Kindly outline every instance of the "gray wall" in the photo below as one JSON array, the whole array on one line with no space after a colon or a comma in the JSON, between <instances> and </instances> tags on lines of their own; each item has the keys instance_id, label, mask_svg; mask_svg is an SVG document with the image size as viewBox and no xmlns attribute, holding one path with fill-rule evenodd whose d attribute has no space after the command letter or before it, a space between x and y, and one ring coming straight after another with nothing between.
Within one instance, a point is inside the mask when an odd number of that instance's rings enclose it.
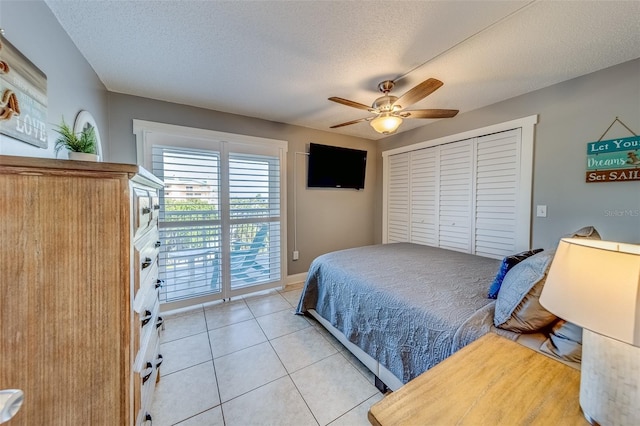
<instances>
[{"instance_id":1,"label":"gray wall","mask_svg":"<svg viewBox=\"0 0 640 426\"><path fill-rule=\"evenodd\" d=\"M640 244L640 181L601 183L585 183L586 143L598 140L612 122L617 117L635 132L640 133L640 59L638 59L511 99L446 120L440 120L427 126L386 138L379 145L379 157L382 151L536 114L540 117L536 126L533 192L533 210L537 204L548 205L547 218L532 217L532 246L537 247L553 247L562 235L586 225L594 225L604 239ZM381 242L382 181L381 166L375 181L379 183L376 202L375 241ZM603 139L632 136L624 127L616 123Z\"/></svg>"},{"instance_id":2,"label":"gray wall","mask_svg":"<svg viewBox=\"0 0 640 426\"><path fill-rule=\"evenodd\" d=\"M49 145L48 149L42 149L11 138L0 136L0 154L42 157L55 157L54 146L57 135L53 130L61 121L63 117L68 124L73 125L76 115L82 110L88 110L95 118L103 145L103 152L108 159L109 153L105 141L109 139L107 112L107 91L91 67L62 28L46 4L41 1L12 1L0 0L0 27L5 30L5 38L47 76L48 122L47 129ZM66 159L66 152L61 151L59 156Z\"/></svg>"},{"instance_id":3,"label":"gray wall","mask_svg":"<svg viewBox=\"0 0 640 426\"><path fill-rule=\"evenodd\" d=\"M386 138L378 142L278 123L108 92L44 3L40 1L2 1L0 5L0 25L6 32L5 37L48 76L49 149L45 150L5 137L0 137L0 154L52 157L55 134L52 130L64 117L70 124L80 110L89 110L97 120L106 161L131 163L136 161L132 118L284 140L290 142L287 163L288 274L306 272L313 257L329 251L380 242L382 225L382 186L381 151L465 131L534 114L540 115L536 129L533 204L547 204L548 218L532 218L533 246L551 247L562 234L586 225L595 225L605 239L640 243L640 182L589 184L584 183L586 143L597 139L617 116L635 131L640 133L640 60L633 61L461 115L451 120L441 120L427 126ZM294 153L306 152L309 141L369 150L366 184L364 191L305 189L306 157ZM292 262L293 238L294 177L297 185L297 237L300 260ZM628 137L628 132L616 124L605 138ZM298 174L292 173L295 158Z\"/></svg>"},{"instance_id":4,"label":"gray wall","mask_svg":"<svg viewBox=\"0 0 640 426\"><path fill-rule=\"evenodd\" d=\"M378 161L375 142L368 140L274 122L116 93L109 93L110 162L136 163L135 139L131 120L136 119L288 141L287 170L287 215L288 275L306 272L312 260L320 254L340 249L372 244L374 232L374 207L377 190L375 180L378 173ZM306 189L307 156L295 154L307 152L309 142L367 150L368 154L365 188L360 191L341 189ZM291 259L294 246L294 200L297 200L297 248L301 257L296 262ZM297 186L297 197L294 197L294 178ZM297 169L294 177L294 160Z\"/></svg>"}]
</instances>

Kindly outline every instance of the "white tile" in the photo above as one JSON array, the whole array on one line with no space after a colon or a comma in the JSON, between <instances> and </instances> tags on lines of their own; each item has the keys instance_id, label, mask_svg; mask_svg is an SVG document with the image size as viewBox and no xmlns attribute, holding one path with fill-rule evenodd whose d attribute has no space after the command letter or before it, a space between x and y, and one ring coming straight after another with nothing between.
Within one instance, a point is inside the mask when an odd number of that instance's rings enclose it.
<instances>
[{"instance_id":1,"label":"white tile","mask_svg":"<svg viewBox=\"0 0 640 426\"><path fill-rule=\"evenodd\" d=\"M173 317L193 314L200 310L200 312L203 308L203 305L199 304L195 304L197 305L192 305L181 308L175 309L168 311L160 311L160 315L164 317Z\"/></svg>"},{"instance_id":2,"label":"white tile","mask_svg":"<svg viewBox=\"0 0 640 426\"><path fill-rule=\"evenodd\" d=\"M284 310L292 309L288 301L278 293L277 293L262 296L247 298L245 300L250 309L256 317Z\"/></svg>"},{"instance_id":3,"label":"white tile","mask_svg":"<svg viewBox=\"0 0 640 426\"><path fill-rule=\"evenodd\" d=\"M269 340L273 339L311 326L310 323L302 316L294 314L294 311L290 309L262 316L256 318L263 331Z\"/></svg>"},{"instance_id":4,"label":"white tile","mask_svg":"<svg viewBox=\"0 0 640 426\"><path fill-rule=\"evenodd\" d=\"M288 372L293 372L310 365L329 356L337 353L337 349L332 345L317 331L312 327L310 327L275 339L270 342L284 365Z\"/></svg>"},{"instance_id":5,"label":"white tile","mask_svg":"<svg viewBox=\"0 0 640 426\"><path fill-rule=\"evenodd\" d=\"M370 422L368 420L368 412L371 406L382 399L385 396L378 392L378 393L364 402L340 417L334 421L330 423L330 426L370 426Z\"/></svg>"},{"instance_id":6,"label":"white tile","mask_svg":"<svg viewBox=\"0 0 640 426\"><path fill-rule=\"evenodd\" d=\"M226 426L259 426L264 425L293 426L304 425L317 426L315 419L289 377L287 376L267 384L227 402L222 405Z\"/></svg>"},{"instance_id":7,"label":"white tile","mask_svg":"<svg viewBox=\"0 0 640 426\"><path fill-rule=\"evenodd\" d=\"M164 330L161 335L162 342L166 342L193 335L207 331L203 309L198 309L200 310L181 315L174 315L166 317L161 315L164 319Z\"/></svg>"},{"instance_id":8,"label":"white tile","mask_svg":"<svg viewBox=\"0 0 640 426\"><path fill-rule=\"evenodd\" d=\"M190 418L184 421L177 424L177 426L225 426L221 406L218 406L211 409Z\"/></svg>"},{"instance_id":9,"label":"white tile","mask_svg":"<svg viewBox=\"0 0 640 426\"><path fill-rule=\"evenodd\" d=\"M339 351L347 351L344 345L316 320L311 318L310 317L310 321L313 327L322 335Z\"/></svg>"},{"instance_id":10,"label":"white tile","mask_svg":"<svg viewBox=\"0 0 640 426\"><path fill-rule=\"evenodd\" d=\"M163 363L161 368L162 374L168 374L212 359L212 355L209 346L209 339L207 333L204 332L199 334L161 344L159 351L163 356Z\"/></svg>"},{"instance_id":11,"label":"white tile","mask_svg":"<svg viewBox=\"0 0 640 426\"><path fill-rule=\"evenodd\" d=\"M287 291L280 292L280 293L295 309L298 305L299 301L302 291L302 288L298 288L300 289L296 289Z\"/></svg>"},{"instance_id":12,"label":"white tile","mask_svg":"<svg viewBox=\"0 0 640 426\"><path fill-rule=\"evenodd\" d=\"M286 371L276 354L269 343L267 342L215 359L214 361L216 368L221 397L222 401L227 401L249 391L286 375Z\"/></svg>"},{"instance_id":13,"label":"white tile","mask_svg":"<svg viewBox=\"0 0 640 426\"><path fill-rule=\"evenodd\" d=\"M321 425L325 425L346 413L374 395L379 391L363 377L342 355L338 353L322 360L310 366L292 373L291 377L316 418Z\"/></svg>"},{"instance_id":14,"label":"white tile","mask_svg":"<svg viewBox=\"0 0 640 426\"><path fill-rule=\"evenodd\" d=\"M367 381L375 386L375 376L359 359L343 346L341 346L345 349L340 351L341 354L367 379Z\"/></svg>"},{"instance_id":15,"label":"white tile","mask_svg":"<svg viewBox=\"0 0 640 426\"><path fill-rule=\"evenodd\" d=\"M210 306L206 306L204 310L206 319L206 324L209 330L211 330L240 322L248 320L253 318L253 314L249 309L246 303L243 299L240 299L228 302L223 302Z\"/></svg>"},{"instance_id":16,"label":"white tile","mask_svg":"<svg viewBox=\"0 0 640 426\"><path fill-rule=\"evenodd\" d=\"M213 363L209 361L171 374L163 374L155 390L153 403L151 409L154 426L172 425L216 406L220 404Z\"/></svg>"},{"instance_id":17,"label":"white tile","mask_svg":"<svg viewBox=\"0 0 640 426\"><path fill-rule=\"evenodd\" d=\"M214 358L226 355L266 341L267 339L265 335L255 319L251 319L243 322L216 329L209 332L209 336L211 347L211 351Z\"/></svg>"}]
</instances>

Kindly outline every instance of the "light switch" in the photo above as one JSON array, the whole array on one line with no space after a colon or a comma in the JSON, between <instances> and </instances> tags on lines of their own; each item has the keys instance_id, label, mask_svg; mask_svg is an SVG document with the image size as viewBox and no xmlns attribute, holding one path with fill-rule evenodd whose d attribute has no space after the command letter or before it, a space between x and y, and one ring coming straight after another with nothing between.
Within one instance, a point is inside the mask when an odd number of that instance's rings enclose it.
<instances>
[{"instance_id":1,"label":"light switch","mask_svg":"<svg viewBox=\"0 0 640 426\"><path fill-rule=\"evenodd\" d=\"M547 217L547 206L545 205L537 205L537 209L536 216L539 217Z\"/></svg>"}]
</instances>

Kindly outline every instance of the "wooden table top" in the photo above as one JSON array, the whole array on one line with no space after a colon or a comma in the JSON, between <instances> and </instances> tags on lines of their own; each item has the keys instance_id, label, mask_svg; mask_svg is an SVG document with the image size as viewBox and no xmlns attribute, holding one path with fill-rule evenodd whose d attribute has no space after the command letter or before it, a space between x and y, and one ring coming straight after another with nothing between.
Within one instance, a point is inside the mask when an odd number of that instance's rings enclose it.
<instances>
[{"instance_id":1,"label":"wooden table top","mask_svg":"<svg viewBox=\"0 0 640 426\"><path fill-rule=\"evenodd\" d=\"M579 405L580 372L556 360L493 333L489 333L466 347L389 395L371 407L368 416L371 423L378 426L405 425L588 425Z\"/></svg>"}]
</instances>

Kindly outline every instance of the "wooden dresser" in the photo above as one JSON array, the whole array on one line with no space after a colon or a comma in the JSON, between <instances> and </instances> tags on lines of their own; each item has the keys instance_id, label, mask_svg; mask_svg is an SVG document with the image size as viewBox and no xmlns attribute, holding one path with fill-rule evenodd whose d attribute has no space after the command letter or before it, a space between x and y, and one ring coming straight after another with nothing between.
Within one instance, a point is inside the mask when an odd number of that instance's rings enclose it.
<instances>
[{"instance_id":1,"label":"wooden dresser","mask_svg":"<svg viewBox=\"0 0 640 426\"><path fill-rule=\"evenodd\" d=\"M159 316L157 262L159 246L157 223L159 180L145 170L133 165L0 156L0 389L15 388L24 390L24 405L8 425L125 425L142 424L153 415L148 412L162 356L158 354L158 336L162 320Z\"/></svg>"}]
</instances>

